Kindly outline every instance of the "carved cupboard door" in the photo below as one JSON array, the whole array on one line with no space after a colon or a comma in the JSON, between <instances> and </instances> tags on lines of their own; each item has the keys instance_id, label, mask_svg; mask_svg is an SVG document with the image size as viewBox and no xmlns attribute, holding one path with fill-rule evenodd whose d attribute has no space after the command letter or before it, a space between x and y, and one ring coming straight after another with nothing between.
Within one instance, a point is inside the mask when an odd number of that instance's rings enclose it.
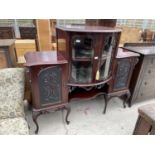
<instances>
[{"instance_id":1,"label":"carved cupboard door","mask_svg":"<svg viewBox=\"0 0 155 155\"><path fill-rule=\"evenodd\" d=\"M130 59L121 59L123 60L118 61L117 65L117 69L115 77L114 85L114 89L122 89L128 87L128 82L131 68L131 64Z\"/></svg>"},{"instance_id":2,"label":"carved cupboard door","mask_svg":"<svg viewBox=\"0 0 155 155\"><path fill-rule=\"evenodd\" d=\"M48 67L41 70L38 75L39 81L39 85L40 101L41 105L52 104L60 103L60 102L62 99L62 94L61 89L62 85L62 81L61 77L62 77L61 67L57 66L51 66L53 67Z\"/></svg>"}]
</instances>

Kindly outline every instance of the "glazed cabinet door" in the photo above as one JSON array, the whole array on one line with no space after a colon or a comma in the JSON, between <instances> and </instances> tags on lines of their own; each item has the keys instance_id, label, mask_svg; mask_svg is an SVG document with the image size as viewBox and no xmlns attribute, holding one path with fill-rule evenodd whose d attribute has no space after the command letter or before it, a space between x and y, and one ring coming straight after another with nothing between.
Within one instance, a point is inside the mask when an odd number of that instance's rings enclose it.
<instances>
[{"instance_id":1,"label":"glazed cabinet door","mask_svg":"<svg viewBox=\"0 0 155 155\"><path fill-rule=\"evenodd\" d=\"M100 72L99 80L104 80L108 78L108 77L112 75L112 69L114 61L115 55L116 57L118 42L119 42L119 38L120 34L116 33L105 33L102 37L102 45L100 54L99 58L100 56L99 67L99 74Z\"/></svg>"},{"instance_id":2,"label":"glazed cabinet door","mask_svg":"<svg viewBox=\"0 0 155 155\"><path fill-rule=\"evenodd\" d=\"M98 63L98 55L96 49L97 45L96 38L97 40L97 35L85 34L73 34L71 38L71 44L70 48L71 52L70 59L70 82L73 83L92 83L94 79L93 76L94 71L94 67L96 64L95 62L97 61ZM95 59L96 57L96 61Z\"/></svg>"},{"instance_id":3,"label":"glazed cabinet door","mask_svg":"<svg viewBox=\"0 0 155 155\"><path fill-rule=\"evenodd\" d=\"M100 75L99 79L102 80L104 80L110 76L112 69L112 65L111 63L116 53L113 52L117 51L117 46L118 34L116 33L105 33L102 38L103 40L101 51L100 60L99 71Z\"/></svg>"}]
</instances>

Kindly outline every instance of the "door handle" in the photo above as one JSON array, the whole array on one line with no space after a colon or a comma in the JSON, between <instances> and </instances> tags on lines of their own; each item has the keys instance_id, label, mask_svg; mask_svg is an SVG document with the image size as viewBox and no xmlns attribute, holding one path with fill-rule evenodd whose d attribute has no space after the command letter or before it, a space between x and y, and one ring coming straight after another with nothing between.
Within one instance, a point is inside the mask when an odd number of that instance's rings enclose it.
<instances>
[{"instance_id":1,"label":"door handle","mask_svg":"<svg viewBox=\"0 0 155 155\"><path fill-rule=\"evenodd\" d=\"M98 60L98 56L97 56L93 58L96 60Z\"/></svg>"}]
</instances>

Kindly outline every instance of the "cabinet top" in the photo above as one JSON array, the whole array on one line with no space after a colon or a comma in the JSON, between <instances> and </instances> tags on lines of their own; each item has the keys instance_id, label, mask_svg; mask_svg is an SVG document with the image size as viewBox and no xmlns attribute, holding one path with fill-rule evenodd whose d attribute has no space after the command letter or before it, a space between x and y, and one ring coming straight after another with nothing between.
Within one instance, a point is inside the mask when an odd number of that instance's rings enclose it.
<instances>
[{"instance_id":1,"label":"cabinet top","mask_svg":"<svg viewBox=\"0 0 155 155\"><path fill-rule=\"evenodd\" d=\"M146 42L142 43L126 43L124 49L126 49L140 54L145 55L155 55L155 43L151 42L150 43Z\"/></svg>"},{"instance_id":2,"label":"cabinet top","mask_svg":"<svg viewBox=\"0 0 155 155\"><path fill-rule=\"evenodd\" d=\"M24 55L25 59L26 59L26 63L25 66L29 67L33 66L44 65L62 64L66 64L67 62L63 56L59 53L58 53L55 51L42 51L40 52L29 52Z\"/></svg>"},{"instance_id":3,"label":"cabinet top","mask_svg":"<svg viewBox=\"0 0 155 155\"><path fill-rule=\"evenodd\" d=\"M116 58L123 58L132 57L136 57L140 56L140 54L129 51L125 49L119 48L118 49L118 50Z\"/></svg>"},{"instance_id":4,"label":"cabinet top","mask_svg":"<svg viewBox=\"0 0 155 155\"><path fill-rule=\"evenodd\" d=\"M57 26L56 28L64 31L71 32L90 32L97 33L101 33L105 32L103 33L117 32L121 32L121 29L108 27L98 26L93 26L79 25L66 25L64 26Z\"/></svg>"}]
</instances>

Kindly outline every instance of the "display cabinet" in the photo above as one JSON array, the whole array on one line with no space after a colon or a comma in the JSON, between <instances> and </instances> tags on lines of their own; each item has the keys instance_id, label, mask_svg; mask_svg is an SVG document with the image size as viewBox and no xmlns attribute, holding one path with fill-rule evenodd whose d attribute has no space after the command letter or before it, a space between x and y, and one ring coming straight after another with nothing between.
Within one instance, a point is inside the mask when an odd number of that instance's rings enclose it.
<instances>
[{"instance_id":1,"label":"display cabinet","mask_svg":"<svg viewBox=\"0 0 155 155\"><path fill-rule=\"evenodd\" d=\"M118 52L115 60L114 61L114 67L112 71L112 80L108 82L108 90L106 94L105 95L105 105L103 113L106 113L106 110L108 102L112 97L123 97L124 100L123 105L125 107L126 100L127 102L130 96L130 93L129 86L131 79L135 66L138 62L138 58L140 55L136 53L132 52L129 51L121 48L118 48ZM131 106L130 103L129 106Z\"/></svg>"},{"instance_id":2,"label":"display cabinet","mask_svg":"<svg viewBox=\"0 0 155 155\"><path fill-rule=\"evenodd\" d=\"M67 110L66 118L65 119L67 124L69 124L68 117L68 116L70 112L70 108L68 105L68 89L67 85L68 77L67 78L68 73L67 62L61 55L57 55L57 52L51 51L53 52L29 52L25 54L26 63L25 66L27 67L28 71L28 75L31 87L32 99L32 116L33 120L36 125L36 129L35 133L38 133L39 127L38 123L37 122L37 117L40 115L50 111L50 110L54 110L65 109Z\"/></svg>"},{"instance_id":3,"label":"display cabinet","mask_svg":"<svg viewBox=\"0 0 155 155\"><path fill-rule=\"evenodd\" d=\"M121 31L120 29L103 27L99 26L85 26L67 25L65 26L59 26L56 28L57 40L57 50L62 53L69 63L69 76L68 85L70 90L69 95L69 100L81 98L90 98L94 97L99 94L104 94L104 90L103 88L105 83L109 81L112 77L111 71L113 66L113 60L116 55Z\"/></svg>"}]
</instances>

